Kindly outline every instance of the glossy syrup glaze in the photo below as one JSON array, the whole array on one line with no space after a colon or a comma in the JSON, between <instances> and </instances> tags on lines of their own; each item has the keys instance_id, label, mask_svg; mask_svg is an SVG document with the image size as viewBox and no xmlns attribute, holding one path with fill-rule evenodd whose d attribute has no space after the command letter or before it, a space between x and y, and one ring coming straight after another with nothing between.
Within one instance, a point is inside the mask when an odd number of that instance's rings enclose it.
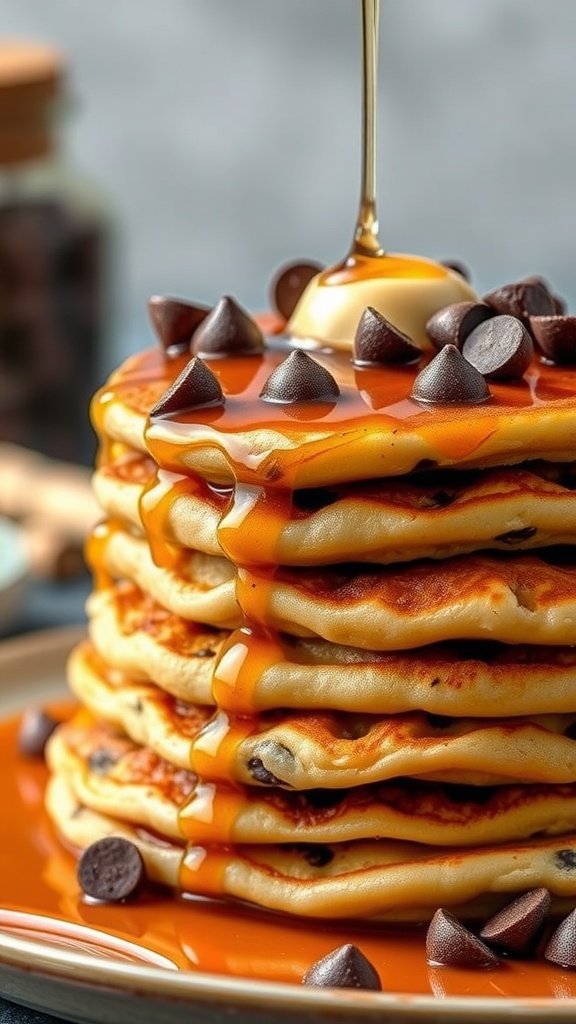
<instances>
[{"instance_id":1,"label":"glossy syrup glaze","mask_svg":"<svg viewBox=\"0 0 576 1024\"><path fill-rule=\"evenodd\" d=\"M424 956L424 926L365 925L303 921L254 911L239 905L208 900L184 899L152 887L131 902L107 905L88 902L82 897L76 878L76 857L59 842L42 806L46 772L43 762L17 754L17 717L0 722L0 767L4 806L11 809L5 819L6 839L0 846L0 928L4 931L86 951L96 956L162 965L153 954L162 956L182 970L298 984L311 963L342 943L353 941L378 968L385 992L433 994L442 999L458 996L576 998L576 974L546 965L543 961L506 961L493 971L429 967ZM50 709L61 717L69 710L61 705ZM42 915L40 924L33 915Z\"/></svg>"}]
</instances>

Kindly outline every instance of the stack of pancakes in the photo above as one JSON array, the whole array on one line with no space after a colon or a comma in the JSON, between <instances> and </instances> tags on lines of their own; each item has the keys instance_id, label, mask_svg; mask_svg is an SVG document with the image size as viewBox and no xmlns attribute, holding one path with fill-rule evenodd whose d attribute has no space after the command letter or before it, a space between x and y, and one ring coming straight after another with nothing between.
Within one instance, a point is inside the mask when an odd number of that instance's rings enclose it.
<instances>
[{"instance_id":1,"label":"stack of pancakes","mask_svg":"<svg viewBox=\"0 0 576 1024\"><path fill-rule=\"evenodd\" d=\"M228 300L210 312L165 300L160 347L129 359L94 400L94 422L101 442L95 489L106 518L88 542L96 586L89 603L90 637L71 655L70 684L82 707L50 740L48 807L62 835L80 849L106 834L124 834L140 846L151 877L185 893L236 898L300 916L425 919L440 905L470 916L490 912L518 892L546 885L560 905L576 896L576 617L576 371L535 355L523 375L488 380L485 400L467 387L465 358L427 352L408 362L371 358L323 348L306 354L278 336L265 342L256 324Z\"/></svg>"}]
</instances>

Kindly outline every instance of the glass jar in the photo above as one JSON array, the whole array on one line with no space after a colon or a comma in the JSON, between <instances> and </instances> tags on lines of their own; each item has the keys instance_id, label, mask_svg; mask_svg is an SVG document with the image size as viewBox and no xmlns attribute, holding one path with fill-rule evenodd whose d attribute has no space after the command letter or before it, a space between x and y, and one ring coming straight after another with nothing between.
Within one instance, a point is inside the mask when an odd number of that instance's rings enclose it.
<instances>
[{"instance_id":1,"label":"glass jar","mask_svg":"<svg viewBox=\"0 0 576 1024\"><path fill-rule=\"evenodd\" d=\"M109 215L98 190L66 161L58 146L57 130L63 104L64 69L61 54L49 47L30 44L0 42L0 441L10 441L31 447L53 457L91 463L94 443L88 419L88 402L98 380L98 362L105 317L105 278Z\"/></svg>"}]
</instances>

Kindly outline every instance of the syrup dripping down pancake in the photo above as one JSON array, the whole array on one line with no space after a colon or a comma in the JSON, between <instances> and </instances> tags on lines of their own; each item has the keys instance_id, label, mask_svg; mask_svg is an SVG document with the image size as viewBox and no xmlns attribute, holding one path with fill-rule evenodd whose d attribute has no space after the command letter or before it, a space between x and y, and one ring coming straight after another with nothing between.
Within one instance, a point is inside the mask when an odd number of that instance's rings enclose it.
<instances>
[{"instance_id":1,"label":"syrup dripping down pancake","mask_svg":"<svg viewBox=\"0 0 576 1024\"><path fill-rule=\"evenodd\" d=\"M315 570L279 569L271 576L239 569L226 559L181 550L175 568L164 568L154 564L147 541L128 532L115 523L99 526L92 537L88 556L105 584L119 578L129 579L168 610L187 619L233 628L240 625L240 609L250 621L287 633L304 636L318 635L335 643L375 650L403 649L451 639L489 639L512 643L530 642L548 644L572 644L576 634L576 564L552 564L535 555L519 555L507 558L481 554L446 559L437 563L419 562L387 567L330 566Z\"/></svg>"},{"instance_id":2,"label":"syrup dripping down pancake","mask_svg":"<svg viewBox=\"0 0 576 1024\"><path fill-rule=\"evenodd\" d=\"M257 636L245 629L232 634L196 624L168 612L132 584L125 581L93 594L89 600L90 632L95 648L110 667L138 680L152 681L174 697L201 704L216 703L227 711L246 715L276 708L344 711L393 714L416 710L448 716L538 715L548 713L571 713L576 706L576 648L521 645L510 647L488 641L439 644L410 651L374 652L307 638ZM84 646L72 658L71 671L87 660Z\"/></svg>"},{"instance_id":3,"label":"syrup dripping down pancake","mask_svg":"<svg viewBox=\"0 0 576 1024\"><path fill-rule=\"evenodd\" d=\"M492 401L483 405L436 406L432 413L408 397L418 367L355 368L346 353L320 351L314 358L330 372L340 388L340 398L332 403L301 403L300 408L263 402L258 395L269 376L291 350L279 343L279 347L248 358L234 357L210 361L226 398L226 407L180 415L177 420L160 418L147 427L147 416L185 366L190 354L168 361L155 349L130 358L111 378L93 402L93 417L99 436L151 454L156 464L176 473L191 471L215 484L243 483L294 488L320 486L406 474L424 462L443 467L454 465L472 467L516 464L530 458L572 462L576 443L576 375L572 368L549 367L536 358L522 381L491 383Z\"/></svg>"},{"instance_id":4,"label":"syrup dripping down pancake","mask_svg":"<svg viewBox=\"0 0 576 1024\"><path fill-rule=\"evenodd\" d=\"M512 551L563 543L576 543L576 492L564 484L573 480L568 470L556 481L546 478L551 465L529 464L525 467L474 471L448 471L293 492L245 486L218 493L196 478L162 473L141 499L140 512L149 536L163 536L166 541L216 554L224 552L236 565L278 564L289 566L310 566L359 561L384 564L426 558L443 558L484 549Z\"/></svg>"},{"instance_id":5,"label":"syrup dripping down pancake","mask_svg":"<svg viewBox=\"0 0 576 1024\"><path fill-rule=\"evenodd\" d=\"M310 791L295 793L240 787L219 787L198 781L192 772L176 768L149 749L139 746L114 730L82 715L53 735L47 752L51 769L65 779L78 800L88 808L153 831L169 839L206 844L256 843L338 843L361 839L384 838L437 845L469 847L530 839L534 835L555 835L576 831L576 784L561 786L511 786L480 790L473 787L440 785L408 779L345 791Z\"/></svg>"},{"instance_id":6,"label":"syrup dripping down pancake","mask_svg":"<svg viewBox=\"0 0 576 1024\"><path fill-rule=\"evenodd\" d=\"M230 847L182 845L115 818L92 810L77 799L63 775L53 774L47 789L47 809L64 840L81 850L105 835L124 835L140 848L150 879L185 893L221 898L238 898L269 909L308 917L404 920L429 920L439 904L461 917L479 918L493 912L517 892L543 886L552 891L556 911L571 908L576 894L576 834L501 845L458 849L389 840L362 841L334 844L237 845Z\"/></svg>"},{"instance_id":7,"label":"syrup dripping down pancake","mask_svg":"<svg viewBox=\"0 0 576 1024\"><path fill-rule=\"evenodd\" d=\"M75 693L97 718L123 730L137 743L145 744L183 768L192 765L202 779L222 783L228 781L301 790L316 788L346 788L403 776L430 777L441 781L479 785L494 785L512 782L565 784L576 780L576 715L546 715L535 718L441 718L418 712L387 716L321 712L268 712L251 719L231 717L179 701L153 685L99 671L96 663L74 660L70 680Z\"/></svg>"}]
</instances>

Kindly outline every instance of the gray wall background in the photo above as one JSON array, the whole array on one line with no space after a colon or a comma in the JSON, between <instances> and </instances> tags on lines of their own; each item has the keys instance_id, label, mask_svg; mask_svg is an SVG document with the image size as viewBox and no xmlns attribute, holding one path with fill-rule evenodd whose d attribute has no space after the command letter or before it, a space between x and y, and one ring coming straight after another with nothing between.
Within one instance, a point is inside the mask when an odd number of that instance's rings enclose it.
<instances>
[{"instance_id":1,"label":"gray wall background","mask_svg":"<svg viewBox=\"0 0 576 1024\"><path fill-rule=\"evenodd\" d=\"M210 302L226 291L250 307L263 307L272 271L285 260L307 255L328 263L344 255L356 216L359 169L359 0L63 0L0 0L0 33L53 41L69 54L72 86L80 104L66 131L71 155L103 185L118 218L120 243L118 266L120 328L106 361L150 342L144 304L152 292L179 294ZM389 249L465 259L480 291L528 273L543 272L576 309L576 179L576 3L572 0L382 0L379 126L379 199L382 241Z\"/></svg>"}]
</instances>

